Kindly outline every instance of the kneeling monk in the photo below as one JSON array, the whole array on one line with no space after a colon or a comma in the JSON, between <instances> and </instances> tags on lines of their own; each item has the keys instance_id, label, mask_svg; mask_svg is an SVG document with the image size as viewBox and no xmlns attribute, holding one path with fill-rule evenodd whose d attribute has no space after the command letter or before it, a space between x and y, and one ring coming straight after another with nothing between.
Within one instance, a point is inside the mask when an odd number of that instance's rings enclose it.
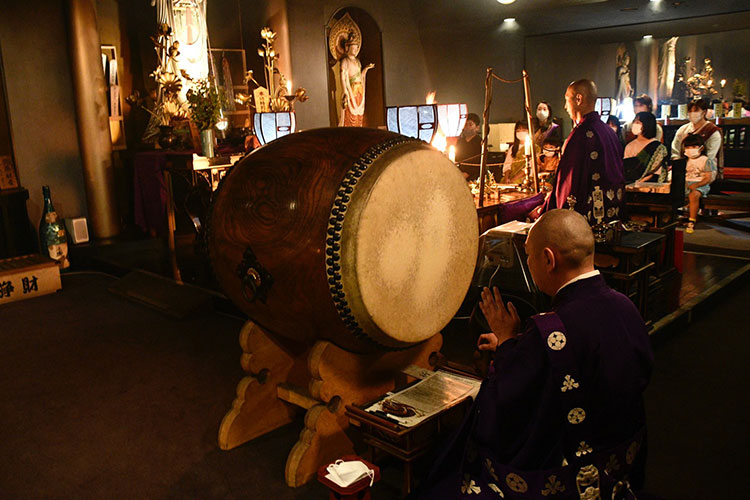
<instances>
[{"instance_id":1,"label":"kneeling monk","mask_svg":"<svg viewBox=\"0 0 750 500\"><path fill-rule=\"evenodd\" d=\"M504 304L498 291L483 290L481 307L493 332L481 335L478 348L495 352L493 363L468 416L439 458L423 486L421 499L487 498L608 498L628 498L642 486L645 455L645 415L642 395L650 376L653 359L645 324L633 303L625 296L609 288L593 266L594 240L588 221L575 211L556 209L543 214L527 235L526 248L528 266L539 289L552 297L552 311L531 317L523 333L519 333L520 321L512 303Z\"/></svg>"}]
</instances>

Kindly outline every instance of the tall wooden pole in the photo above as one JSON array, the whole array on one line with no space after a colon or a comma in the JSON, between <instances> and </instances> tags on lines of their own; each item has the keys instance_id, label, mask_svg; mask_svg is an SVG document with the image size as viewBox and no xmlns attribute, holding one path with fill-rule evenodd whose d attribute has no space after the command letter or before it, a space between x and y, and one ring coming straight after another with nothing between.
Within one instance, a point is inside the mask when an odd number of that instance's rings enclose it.
<instances>
[{"instance_id":1,"label":"tall wooden pole","mask_svg":"<svg viewBox=\"0 0 750 500\"><path fill-rule=\"evenodd\" d=\"M83 168L84 182L89 217L94 237L98 239L111 238L119 233L120 227L115 196L112 151L107 106L106 88L101 59L101 51L94 0L68 0L69 45L73 78L79 145Z\"/></svg>"},{"instance_id":2,"label":"tall wooden pole","mask_svg":"<svg viewBox=\"0 0 750 500\"><path fill-rule=\"evenodd\" d=\"M524 68L523 73L523 78L525 97L525 105L530 142L530 150L531 154L530 161L534 193L539 193L539 188L537 166L537 158L534 140L533 117L531 109L531 104L529 78L527 71Z\"/></svg>"},{"instance_id":3,"label":"tall wooden pole","mask_svg":"<svg viewBox=\"0 0 750 500\"><path fill-rule=\"evenodd\" d=\"M492 99L492 78L493 72L492 68L487 68L487 73L485 83L485 100L483 112L482 143L482 147L480 165L480 178L479 201L479 208L484 206L485 181L487 170L488 144L490 107Z\"/></svg>"}]
</instances>

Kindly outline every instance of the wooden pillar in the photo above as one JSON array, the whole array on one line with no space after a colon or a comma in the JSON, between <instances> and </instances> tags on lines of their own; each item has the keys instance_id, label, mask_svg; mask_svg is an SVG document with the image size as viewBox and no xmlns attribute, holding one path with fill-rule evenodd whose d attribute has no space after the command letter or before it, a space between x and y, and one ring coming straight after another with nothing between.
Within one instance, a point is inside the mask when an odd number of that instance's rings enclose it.
<instances>
[{"instance_id":1,"label":"wooden pillar","mask_svg":"<svg viewBox=\"0 0 750 500\"><path fill-rule=\"evenodd\" d=\"M93 0L68 0L68 18L69 44L76 110L79 145L82 162L90 225L95 238L102 239L113 237L119 233L120 227L115 196L112 151L107 108L106 88L101 60L101 53L96 14Z\"/></svg>"}]
</instances>

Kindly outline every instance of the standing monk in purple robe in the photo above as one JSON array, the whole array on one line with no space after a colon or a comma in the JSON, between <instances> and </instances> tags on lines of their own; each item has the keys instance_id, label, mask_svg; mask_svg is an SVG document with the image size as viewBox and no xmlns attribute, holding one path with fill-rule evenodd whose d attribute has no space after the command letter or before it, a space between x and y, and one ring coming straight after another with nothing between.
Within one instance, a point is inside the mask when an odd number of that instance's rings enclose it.
<instances>
[{"instance_id":1,"label":"standing monk in purple robe","mask_svg":"<svg viewBox=\"0 0 750 500\"><path fill-rule=\"evenodd\" d=\"M631 300L608 287L593 265L594 239L589 223L580 215L570 210L553 210L544 214L530 230L526 242L528 267L538 288L553 297L552 311L531 317L523 333L519 333L520 320L512 303L504 304L498 290L483 289L481 307L493 332L479 336L479 349L494 351L493 362L469 414L437 460L422 488L421 499L471 499L526 498L530 499L629 498L642 486L645 461L645 414L642 396L651 375L653 356L644 322Z\"/></svg>"},{"instance_id":2,"label":"standing monk in purple robe","mask_svg":"<svg viewBox=\"0 0 750 500\"><path fill-rule=\"evenodd\" d=\"M558 167L556 184L550 196L545 202L542 212L557 208L567 208L575 210L584 216L591 226L612 221L624 217L625 197L624 187L625 183L623 164L623 148L613 130L601 120L595 109L597 90L595 83L591 80L581 79L570 84L565 94L566 110L575 124L563 147L561 159Z\"/></svg>"}]
</instances>

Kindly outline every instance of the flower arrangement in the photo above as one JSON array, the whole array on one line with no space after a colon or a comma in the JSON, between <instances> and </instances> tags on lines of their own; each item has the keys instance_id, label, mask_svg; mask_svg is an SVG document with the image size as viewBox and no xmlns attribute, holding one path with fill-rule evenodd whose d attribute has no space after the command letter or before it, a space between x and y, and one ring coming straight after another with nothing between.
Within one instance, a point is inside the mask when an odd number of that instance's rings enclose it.
<instances>
[{"instance_id":1,"label":"flower arrangement","mask_svg":"<svg viewBox=\"0 0 750 500\"><path fill-rule=\"evenodd\" d=\"M187 98L190 115L190 120L196 125L199 130L207 130L212 128L220 119L222 106L224 102L224 98L223 91L212 84L207 78L203 80L198 80L194 86L187 93Z\"/></svg>"},{"instance_id":2,"label":"flower arrangement","mask_svg":"<svg viewBox=\"0 0 750 500\"><path fill-rule=\"evenodd\" d=\"M266 27L261 30L262 45L258 50L258 55L264 59L264 67L265 87L255 80L252 69L247 72L244 80L246 84L252 83L256 86L255 99L250 95L239 94L235 100L239 104L254 108L256 112L264 112L271 111L275 112L291 110L294 101L304 102L309 98L305 89L300 87L293 94L291 82L275 67L279 56L274 47L274 42L277 35L270 28ZM268 95L267 99L263 99L258 95Z\"/></svg>"},{"instance_id":3,"label":"flower arrangement","mask_svg":"<svg viewBox=\"0 0 750 500\"><path fill-rule=\"evenodd\" d=\"M160 24L156 36L151 37L159 62L156 68L150 75L155 81L157 86L154 109L149 109L145 104L145 100L137 90L125 99L128 104L139 107L151 114L151 119L143 138L144 141L154 138L158 133L157 127L174 125L174 121L187 118L187 106L182 95L183 85L183 80L191 81L190 77L183 71L178 72L177 58L179 54L179 41L172 41L173 36L172 29L166 24Z\"/></svg>"},{"instance_id":4,"label":"flower arrangement","mask_svg":"<svg viewBox=\"0 0 750 500\"><path fill-rule=\"evenodd\" d=\"M172 126L175 120L179 120L187 118L186 110L178 103L176 99L163 99L161 104L157 103L153 111L145 105L145 99L141 96L139 91L137 90L132 94L124 99L129 105L138 107L149 113L158 126Z\"/></svg>"}]
</instances>

